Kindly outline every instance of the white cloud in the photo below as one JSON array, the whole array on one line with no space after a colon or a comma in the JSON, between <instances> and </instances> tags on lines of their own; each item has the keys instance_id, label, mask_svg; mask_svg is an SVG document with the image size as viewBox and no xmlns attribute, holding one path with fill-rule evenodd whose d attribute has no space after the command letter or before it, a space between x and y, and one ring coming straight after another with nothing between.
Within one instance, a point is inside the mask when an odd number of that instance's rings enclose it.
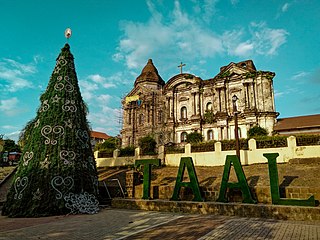
<instances>
[{"instance_id":1,"label":"white cloud","mask_svg":"<svg viewBox=\"0 0 320 240\"><path fill-rule=\"evenodd\" d=\"M16 112L19 101L16 97L13 97L13 98L2 100L0 100L0 111L4 113L4 114L8 116L12 116L16 115L17 111Z\"/></svg>"},{"instance_id":2,"label":"white cloud","mask_svg":"<svg viewBox=\"0 0 320 240\"><path fill-rule=\"evenodd\" d=\"M87 102L91 100L94 96L94 92L99 89L98 84L85 80L80 80L79 83L81 90L81 94L85 101Z\"/></svg>"},{"instance_id":3,"label":"white cloud","mask_svg":"<svg viewBox=\"0 0 320 240\"><path fill-rule=\"evenodd\" d=\"M255 50L258 54L265 55L273 55L277 53L278 48L286 42L287 36L290 34L284 29L274 29L267 27L266 23L262 22L258 23L253 22L252 21L250 30L252 37L252 41L254 45L255 49Z\"/></svg>"},{"instance_id":4,"label":"white cloud","mask_svg":"<svg viewBox=\"0 0 320 240\"><path fill-rule=\"evenodd\" d=\"M16 126L8 125L4 125L0 127L7 130L13 129L17 129L17 127Z\"/></svg>"},{"instance_id":5,"label":"white cloud","mask_svg":"<svg viewBox=\"0 0 320 240\"><path fill-rule=\"evenodd\" d=\"M8 139L14 140L17 144L21 131L15 131L13 132L5 133L5 137L3 138Z\"/></svg>"},{"instance_id":6,"label":"white cloud","mask_svg":"<svg viewBox=\"0 0 320 240\"><path fill-rule=\"evenodd\" d=\"M121 78L122 74L118 73L115 74L109 77L105 77L100 75L101 74L96 74L88 75L84 80L80 80L79 83L81 90L82 96L86 102L89 102L94 99L97 98L97 91L103 89L115 88L116 87L117 87L116 81L118 84L121 84Z\"/></svg>"},{"instance_id":7,"label":"white cloud","mask_svg":"<svg viewBox=\"0 0 320 240\"><path fill-rule=\"evenodd\" d=\"M11 92L15 92L21 89L29 88L33 88L34 86L32 82L28 80L27 81L27 77L37 72L36 65L35 67L35 62L27 64L24 64L11 59L10 59L5 58L0 61L0 80L5 80L3 81L4 83L0 86L7 91Z\"/></svg>"},{"instance_id":8,"label":"white cloud","mask_svg":"<svg viewBox=\"0 0 320 240\"><path fill-rule=\"evenodd\" d=\"M99 96L99 101L100 101L104 104L108 104L109 102L113 97L111 95L105 94L103 94Z\"/></svg>"},{"instance_id":9,"label":"white cloud","mask_svg":"<svg viewBox=\"0 0 320 240\"><path fill-rule=\"evenodd\" d=\"M281 10L282 12L286 12L288 9L290 5L289 3L285 3L282 7Z\"/></svg>"},{"instance_id":10,"label":"white cloud","mask_svg":"<svg viewBox=\"0 0 320 240\"><path fill-rule=\"evenodd\" d=\"M254 44L249 41L241 43L235 48L234 53L235 55L240 56L247 56L251 54L254 49Z\"/></svg>"},{"instance_id":11,"label":"white cloud","mask_svg":"<svg viewBox=\"0 0 320 240\"><path fill-rule=\"evenodd\" d=\"M88 118L89 122L96 126L95 130L96 129L102 131L108 134L109 135L114 136L118 134L122 126L121 125L119 121L121 118L120 111L117 109L111 108L107 106L102 106L101 111L97 111L94 113L89 113Z\"/></svg>"},{"instance_id":12,"label":"white cloud","mask_svg":"<svg viewBox=\"0 0 320 240\"><path fill-rule=\"evenodd\" d=\"M299 72L298 72L294 74L291 78L292 80L296 80L307 77L309 74L310 76L310 73L303 71Z\"/></svg>"},{"instance_id":13,"label":"white cloud","mask_svg":"<svg viewBox=\"0 0 320 240\"><path fill-rule=\"evenodd\" d=\"M285 92L281 92L277 90L275 90L274 95L276 99L277 99L281 97L285 94Z\"/></svg>"},{"instance_id":14,"label":"white cloud","mask_svg":"<svg viewBox=\"0 0 320 240\"><path fill-rule=\"evenodd\" d=\"M124 34L119 41L116 52L113 56L113 60L117 62L124 62L128 69L141 69L145 64L147 59L156 57L165 63L187 56L191 61L206 58L212 58L218 55L226 52L232 56L236 56L247 57L253 54L258 55L275 55L280 47L286 42L289 33L284 29L269 28L265 22L257 23L250 23L248 27L244 27L232 29L228 29L221 33L214 31L213 25L208 23L208 20L204 19L204 15L213 20L217 13L216 6L217 0L210 0L196 1L191 1L193 12L191 13L182 8L179 1L174 1L174 8L165 16L157 11L156 3L147 1L151 17L146 23L129 21L122 22L121 27ZM233 4L238 3L235 0Z\"/></svg>"},{"instance_id":15,"label":"white cloud","mask_svg":"<svg viewBox=\"0 0 320 240\"><path fill-rule=\"evenodd\" d=\"M164 62L183 54L183 56L188 55L188 58L199 58L211 56L223 52L222 42L218 35L211 30L206 24L200 23L198 18L191 16L181 8L179 1L175 1L173 9L164 23L163 17L149 1L149 9L152 14L151 18L147 23L122 22L122 28L124 35L119 43L117 51L112 58L116 61L124 59L126 66L130 69L139 69L145 65L146 59L152 58L152 56L160 56ZM215 4L215 1L205 1L202 7L208 16L215 12L208 9ZM166 49L165 53L162 49Z\"/></svg>"},{"instance_id":16,"label":"white cloud","mask_svg":"<svg viewBox=\"0 0 320 240\"><path fill-rule=\"evenodd\" d=\"M106 79L106 78L98 74L93 74L95 75L89 75L88 78L89 79L97 83L103 83Z\"/></svg>"}]
</instances>

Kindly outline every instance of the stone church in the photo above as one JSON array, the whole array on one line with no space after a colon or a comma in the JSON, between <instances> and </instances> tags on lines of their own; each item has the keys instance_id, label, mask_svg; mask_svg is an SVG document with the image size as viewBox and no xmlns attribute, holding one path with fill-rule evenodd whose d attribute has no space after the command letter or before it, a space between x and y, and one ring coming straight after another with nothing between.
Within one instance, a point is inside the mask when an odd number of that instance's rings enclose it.
<instances>
[{"instance_id":1,"label":"stone church","mask_svg":"<svg viewBox=\"0 0 320 240\"><path fill-rule=\"evenodd\" d=\"M220 72L213 78L203 80L199 77L188 73L182 73L182 63L181 66L181 74L175 75L166 82L160 76L151 59L149 59L146 65L134 83L134 87L122 101L123 111L122 146L137 145L140 138L149 135L153 136L159 145L164 145L170 143L185 143L187 134L195 131L202 134L205 141L216 140L235 139L235 123L234 112L238 112L238 132L240 138L246 138L248 129L257 125L267 129L271 135L278 114L275 110L273 80L275 73L267 71L257 71L253 61L249 60L237 63L231 63L220 68Z\"/></svg>"}]
</instances>

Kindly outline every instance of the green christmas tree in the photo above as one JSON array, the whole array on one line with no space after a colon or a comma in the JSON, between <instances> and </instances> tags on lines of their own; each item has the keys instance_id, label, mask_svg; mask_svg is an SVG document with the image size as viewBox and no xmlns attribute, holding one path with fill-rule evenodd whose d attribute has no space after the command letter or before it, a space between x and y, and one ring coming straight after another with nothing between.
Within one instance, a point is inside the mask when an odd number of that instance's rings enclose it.
<instances>
[{"instance_id":1,"label":"green christmas tree","mask_svg":"<svg viewBox=\"0 0 320 240\"><path fill-rule=\"evenodd\" d=\"M40 97L41 105L34 120L28 123L33 125L28 127L24 137L24 150L11 188L7 196L7 200L3 207L2 214L12 217L32 217L58 215L72 213L96 213L98 209L97 193L98 185L97 172L90 142L89 126L86 119L87 108L81 96L74 64L74 58L70 51L70 46L66 43L60 54L46 90Z\"/></svg>"}]
</instances>

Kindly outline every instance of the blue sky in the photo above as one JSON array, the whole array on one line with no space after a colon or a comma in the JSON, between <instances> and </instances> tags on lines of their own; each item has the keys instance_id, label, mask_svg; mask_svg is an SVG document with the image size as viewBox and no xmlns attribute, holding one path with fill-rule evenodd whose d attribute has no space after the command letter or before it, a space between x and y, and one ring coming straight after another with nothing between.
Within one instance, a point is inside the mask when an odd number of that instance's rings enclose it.
<instances>
[{"instance_id":1,"label":"blue sky","mask_svg":"<svg viewBox=\"0 0 320 240\"><path fill-rule=\"evenodd\" d=\"M276 100L276 110L280 113L280 117L285 117L316 114L320 114L320 39L319 35L320 25L319 15L320 1L314 0L296 1L204 0L116 0L54 0L0 0L0 134L5 134L5 138L17 140L20 131L28 121L35 117L40 95L45 89L55 65L55 60L65 43L64 30L69 26L74 33L69 41L75 59L76 69L83 98L89 106L88 118L93 129L115 136L120 131L121 99L132 89L134 81L150 57L165 81L179 73L178 65L181 61L187 64L184 70L205 79L213 77L219 72L219 68L230 63L253 59L257 69L275 72L274 85Z\"/></svg>"}]
</instances>

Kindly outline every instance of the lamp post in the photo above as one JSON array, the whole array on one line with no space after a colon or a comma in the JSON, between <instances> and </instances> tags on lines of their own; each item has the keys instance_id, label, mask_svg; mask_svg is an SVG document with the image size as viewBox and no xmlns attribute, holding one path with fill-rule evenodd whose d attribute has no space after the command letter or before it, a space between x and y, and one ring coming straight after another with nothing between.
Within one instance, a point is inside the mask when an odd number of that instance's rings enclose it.
<instances>
[{"instance_id":1,"label":"lamp post","mask_svg":"<svg viewBox=\"0 0 320 240\"><path fill-rule=\"evenodd\" d=\"M232 98L233 108L234 117L235 127L235 133L236 149L236 154L239 160L240 160L240 146L239 141L238 124L238 114L237 109L236 102L238 99L239 98L235 95L234 94Z\"/></svg>"}]
</instances>

